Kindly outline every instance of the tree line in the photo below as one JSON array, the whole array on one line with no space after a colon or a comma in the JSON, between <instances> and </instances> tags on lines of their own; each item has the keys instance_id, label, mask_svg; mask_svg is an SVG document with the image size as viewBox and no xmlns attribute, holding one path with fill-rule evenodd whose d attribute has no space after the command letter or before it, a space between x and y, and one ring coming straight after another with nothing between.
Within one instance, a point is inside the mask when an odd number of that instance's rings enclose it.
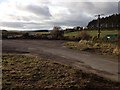
<instances>
[{"instance_id":1,"label":"tree line","mask_svg":"<svg viewBox=\"0 0 120 90\"><path fill-rule=\"evenodd\" d=\"M116 30L120 29L120 22L119 24L120 18L120 14L114 14L112 15L111 15L107 17L102 17L100 20L100 28L104 30ZM90 21L87 26L88 29L93 29L93 30L98 28L98 19L93 19L95 20Z\"/></svg>"}]
</instances>

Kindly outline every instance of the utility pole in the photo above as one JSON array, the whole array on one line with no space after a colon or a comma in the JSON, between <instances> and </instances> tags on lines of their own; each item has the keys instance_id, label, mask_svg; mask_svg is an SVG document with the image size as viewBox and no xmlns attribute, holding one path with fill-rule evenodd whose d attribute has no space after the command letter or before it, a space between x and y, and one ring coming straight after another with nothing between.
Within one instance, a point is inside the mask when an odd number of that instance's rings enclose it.
<instances>
[{"instance_id":1,"label":"utility pole","mask_svg":"<svg viewBox=\"0 0 120 90\"><path fill-rule=\"evenodd\" d=\"M97 14L99 15L94 15L98 17L98 33L97 36L99 40L100 38L101 30L99 29L101 29L100 16L105 14Z\"/></svg>"}]
</instances>

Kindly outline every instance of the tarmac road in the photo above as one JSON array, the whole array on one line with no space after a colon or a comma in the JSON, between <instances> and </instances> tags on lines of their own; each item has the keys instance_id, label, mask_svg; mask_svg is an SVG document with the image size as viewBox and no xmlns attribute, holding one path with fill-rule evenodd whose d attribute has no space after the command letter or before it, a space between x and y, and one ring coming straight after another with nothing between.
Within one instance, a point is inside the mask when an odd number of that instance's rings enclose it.
<instances>
[{"instance_id":1,"label":"tarmac road","mask_svg":"<svg viewBox=\"0 0 120 90\"><path fill-rule=\"evenodd\" d=\"M119 81L119 75L120 73L118 69L118 62L117 58L114 58L106 56L95 54L88 52L84 52L76 50L69 49L63 46L63 43L67 41L65 41L45 40L3 40L2 43L2 49L3 53L6 52L10 53L13 52L24 54L25 53L29 53L33 55L41 56L46 58L52 60L71 65L73 67L84 71L90 73L94 73L105 78L115 81Z\"/></svg>"}]
</instances>

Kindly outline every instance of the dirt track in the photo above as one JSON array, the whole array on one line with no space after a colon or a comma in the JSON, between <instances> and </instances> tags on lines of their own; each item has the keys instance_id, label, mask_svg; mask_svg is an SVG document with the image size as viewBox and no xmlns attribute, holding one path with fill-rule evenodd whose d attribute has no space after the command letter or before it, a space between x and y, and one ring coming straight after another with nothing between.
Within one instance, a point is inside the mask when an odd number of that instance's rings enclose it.
<instances>
[{"instance_id":1,"label":"dirt track","mask_svg":"<svg viewBox=\"0 0 120 90\"><path fill-rule=\"evenodd\" d=\"M29 53L34 55L41 56L48 59L53 60L57 60L59 62L63 63L68 64L74 67L85 71L86 72L94 73L100 76L102 76L109 79L113 80L118 81L118 72L119 74L118 69L118 64L117 59L112 58L99 55L90 53L88 52L83 52L66 48L67 47L63 47L63 43L66 41L57 41L39 40L3 40L2 43L3 54L5 52L16 53L14 52L24 54Z\"/></svg>"}]
</instances>

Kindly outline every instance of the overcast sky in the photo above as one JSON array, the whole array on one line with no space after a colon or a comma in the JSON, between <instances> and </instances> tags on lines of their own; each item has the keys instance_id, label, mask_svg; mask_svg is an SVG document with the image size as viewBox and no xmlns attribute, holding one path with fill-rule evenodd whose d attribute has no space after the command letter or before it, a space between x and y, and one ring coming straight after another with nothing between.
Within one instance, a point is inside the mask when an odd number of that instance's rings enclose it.
<instances>
[{"instance_id":1,"label":"overcast sky","mask_svg":"<svg viewBox=\"0 0 120 90\"><path fill-rule=\"evenodd\" d=\"M118 1L120 0L0 0L0 29L15 30L25 30L44 29L52 29L54 25L55 26L61 26L62 28L78 26L83 26L83 27L87 26L88 22L96 18L95 15L100 14L104 14L105 16L118 13Z\"/></svg>"}]
</instances>

